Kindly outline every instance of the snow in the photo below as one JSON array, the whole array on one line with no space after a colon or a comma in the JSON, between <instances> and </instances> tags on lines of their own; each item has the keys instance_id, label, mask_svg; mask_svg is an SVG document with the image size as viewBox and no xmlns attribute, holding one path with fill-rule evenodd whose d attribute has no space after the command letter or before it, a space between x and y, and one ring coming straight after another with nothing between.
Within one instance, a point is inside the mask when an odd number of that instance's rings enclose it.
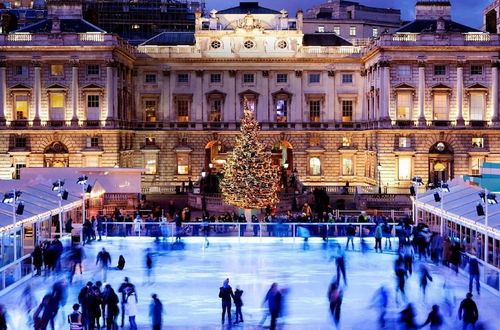
<instances>
[{"instance_id":1,"label":"snow","mask_svg":"<svg viewBox=\"0 0 500 330\"><path fill-rule=\"evenodd\" d=\"M95 265L96 254L103 246L109 251L116 266L119 254L124 254L126 265L123 271L113 269L108 272L108 281L116 291L124 277L128 276L137 289L139 301L138 305L139 313L136 319L140 329L150 329L149 308L152 293L157 293L165 308L164 329L221 329L218 290L225 278L229 278L234 290L238 284L244 292L243 302L244 325L232 327L238 329L257 329L263 314L262 300L273 281L290 290L286 298L286 315L281 321L281 329L334 329L330 316L326 292L335 270L335 262L330 261L332 250L319 239L311 238L305 250L301 239L255 238L210 238L210 246L206 249L202 237L183 238L184 249L170 249L170 244L156 244L152 238L135 238L110 238L85 246L86 257L83 276L76 273L64 311L65 315L69 313L81 287L89 280L94 281L102 279ZM347 251L347 285L344 289L340 329L378 329L376 309L370 307L373 294L382 285L386 285L391 295L387 318L395 321L404 305L396 306L394 301L395 281L393 268L395 253L390 251L380 254L371 251L365 254ZM418 282L418 265L414 266L414 272L407 285L408 298L416 306L418 323L423 323L433 303L442 304L444 298L442 287L446 278L458 299L451 317L446 314L446 329L461 329L461 325L457 319L458 304L467 292L468 279L445 268L426 263L434 280L429 284L426 302L421 297ZM473 294L479 309L480 321L488 325L487 329L500 329L497 313L500 306L500 298L483 289L480 296ZM6 296L0 297L0 302L6 305L14 329L28 329L24 313L20 308L22 285ZM30 280L37 305L57 277L40 277ZM148 285L145 268L145 250L149 246L154 252L154 283ZM56 329L68 329L65 317L59 311ZM387 329L396 329L395 322L388 321ZM344 239L339 239L338 243L345 244ZM360 242L355 240L358 248Z\"/></svg>"}]
</instances>

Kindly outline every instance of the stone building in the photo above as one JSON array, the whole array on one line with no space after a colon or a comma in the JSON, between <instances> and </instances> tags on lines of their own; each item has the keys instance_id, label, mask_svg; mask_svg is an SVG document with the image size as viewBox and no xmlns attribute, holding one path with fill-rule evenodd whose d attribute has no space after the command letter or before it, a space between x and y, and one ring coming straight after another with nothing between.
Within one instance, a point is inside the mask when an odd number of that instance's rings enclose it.
<instances>
[{"instance_id":1,"label":"stone building","mask_svg":"<svg viewBox=\"0 0 500 330\"><path fill-rule=\"evenodd\" d=\"M304 33L334 33L356 45L365 45L369 40L377 37L384 32L392 32L402 25L400 9L379 8L361 5L357 2L341 0L328 0L327 2L312 7L306 10L304 17Z\"/></svg>"},{"instance_id":2,"label":"stone building","mask_svg":"<svg viewBox=\"0 0 500 330\"><path fill-rule=\"evenodd\" d=\"M22 167L127 167L146 168L142 178L144 192L169 192L191 179L195 182L203 172L220 170L237 134L244 101L253 109L262 125L262 138L272 151L275 162L290 172L296 169L300 180L310 186L359 185L367 189L380 185L389 191L407 191L412 176L418 175L431 184L461 174L476 174L484 160L500 162L498 87L498 54L500 43L498 35L485 33L452 21L449 2L417 2L416 19L392 33L381 35L365 47L355 46L333 33L305 33L302 11L293 18L286 12L264 8L255 3L242 3L237 7L211 12L208 18L196 13L195 33L162 33L135 47L83 20L79 3L49 3L48 19L0 38L0 178L14 178Z\"/></svg>"}]
</instances>

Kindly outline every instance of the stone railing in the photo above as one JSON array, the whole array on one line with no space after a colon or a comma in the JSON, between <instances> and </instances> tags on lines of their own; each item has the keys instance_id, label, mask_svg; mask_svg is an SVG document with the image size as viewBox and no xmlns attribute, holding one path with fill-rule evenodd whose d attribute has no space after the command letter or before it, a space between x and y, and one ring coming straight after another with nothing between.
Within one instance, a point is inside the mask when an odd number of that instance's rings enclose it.
<instances>
[{"instance_id":1,"label":"stone railing","mask_svg":"<svg viewBox=\"0 0 500 330\"><path fill-rule=\"evenodd\" d=\"M417 44L420 46L473 46L479 44L487 44L493 46L500 46L500 36L487 33L483 33L479 32L471 33L448 32L446 33L401 33L382 35L369 46L370 51L382 46L392 46L413 45Z\"/></svg>"},{"instance_id":2,"label":"stone railing","mask_svg":"<svg viewBox=\"0 0 500 330\"><path fill-rule=\"evenodd\" d=\"M416 42L417 40L417 34L413 33L397 33L391 36L393 41L406 42Z\"/></svg>"},{"instance_id":3,"label":"stone railing","mask_svg":"<svg viewBox=\"0 0 500 330\"><path fill-rule=\"evenodd\" d=\"M79 40L82 41L103 42L104 42L105 38L103 33L80 33L79 36Z\"/></svg>"}]
</instances>

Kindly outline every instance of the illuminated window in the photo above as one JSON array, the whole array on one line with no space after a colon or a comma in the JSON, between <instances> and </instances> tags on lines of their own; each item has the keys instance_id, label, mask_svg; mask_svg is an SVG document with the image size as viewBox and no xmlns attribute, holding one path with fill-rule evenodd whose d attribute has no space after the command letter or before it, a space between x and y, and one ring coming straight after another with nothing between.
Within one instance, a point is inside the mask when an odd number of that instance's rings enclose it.
<instances>
[{"instance_id":1,"label":"illuminated window","mask_svg":"<svg viewBox=\"0 0 500 330\"><path fill-rule=\"evenodd\" d=\"M177 103L177 121L182 122L188 122L189 120L189 100L182 99L178 99L176 103Z\"/></svg>"},{"instance_id":2,"label":"illuminated window","mask_svg":"<svg viewBox=\"0 0 500 330\"><path fill-rule=\"evenodd\" d=\"M350 176L354 175L353 164L353 159L350 157L343 157L342 160L342 175L345 176Z\"/></svg>"},{"instance_id":3,"label":"illuminated window","mask_svg":"<svg viewBox=\"0 0 500 330\"><path fill-rule=\"evenodd\" d=\"M180 175L185 175L189 174L189 155L184 153L182 154L177 154L177 173Z\"/></svg>"},{"instance_id":4,"label":"illuminated window","mask_svg":"<svg viewBox=\"0 0 500 330\"><path fill-rule=\"evenodd\" d=\"M336 35L340 35L340 26L335 26L333 29L333 31Z\"/></svg>"},{"instance_id":5,"label":"illuminated window","mask_svg":"<svg viewBox=\"0 0 500 330\"><path fill-rule=\"evenodd\" d=\"M312 73L308 75L308 80L310 84L315 83L320 83L320 77L321 77L319 73Z\"/></svg>"},{"instance_id":6,"label":"illuminated window","mask_svg":"<svg viewBox=\"0 0 500 330\"><path fill-rule=\"evenodd\" d=\"M410 148L411 146L411 141L410 137L399 137L398 144L399 148Z\"/></svg>"},{"instance_id":7,"label":"illuminated window","mask_svg":"<svg viewBox=\"0 0 500 330\"><path fill-rule=\"evenodd\" d=\"M156 141L154 137L148 137L146 138L145 139L145 145L148 146L156 145Z\"/></svg>"},{"instance_id":8,"label":"illuminated window","mask_svg":"<svg viewBox=\"0 0 500 330\"><path fill-rule=\"evenodd\" d=\"M353 101L351 100L342 100L342 122L351 122L353 118Z\"/></svg>"},{"instance_id":9,"label":"illuminated window","mask_svg":"<svg viewBox=\"0 0 500 330\"><path fill-rule=\"evenodd\" d=\"M64 105L65 95L62 93L51 93L49 94L50 104L50 119L53 120L64 120Z\"/></svg>"},{"instance_id":10,"label":"illuminated window","mask_svg":"<svg viewBox=\"0 0 500 330\"><path fill-rule=\"evenodd\" d=\"M321 33L325 32L325 27L323 25L319 25L317 28L317 32Z\"/></svg>"},{"instance_id":11,"label":"illuminated window","mask_svg":"<svg viewBox=\"0 0 500 330\"><path fill-rule=\"evenodd\" d=\"M288 75L283 73L278 73L280 74L277 74L276 78L276 82L279 83L287 83L287 81Z\"/></svg>"},{"instance_id":12,"label":"illuminated window","mask_svg":"<svg viewBox=\"0 0 500 330\"><path fill-rule=\"evenodd\" d=\"M312 175L321 175L321 162L320 158L316 157L311 157L309 161L309 174Z\"/></svg>"},{"instance_id":13,"label":"illuminated window","mask_svg":"<svg viewBox=\"0 0 500 330\"><path fill-rule=\"evenodd\" d=\"M220 99L211 99L210 102L210 121L218 122L221 121L222 113L222 100Z\"/></svg>"},{"instance_id":14,"label":"illuminated window","mask_svg":"<svg viewBox=\"0 0 500 330\"><path fill-rule=\"evenodd\" d=\"M349 35L352 36L356 36L357 32L357 30L355 26L351 26L349 29Z\"/></svg>"},{"instance_id":15,"label":"illuminated window","mask_svg":"<svg viewBox=\"0 0 500 330\"><path fill-rule=\"evenodd\" d=\"M409 65L399 65L397 68L397 70L398 76L402 77L406 77L411 76L411 66Z\"/></svg>"},{"instance_id":16,"label":"illuminated window","mask_svg":"<svg viewBox=\"0 0 500 330\"><path fill-rule=\"evenodd\" d=\"M484 146L484 138L478 137L473 137L471 143L472 148L483 148Z\"/></svg>"},{"instance_id":17,"label":"illuminated window","mask_svg":"<svg viewBox=\"0 0 500 330\"><path fill-rule=\"evenodd\" d=\"M344 136L343 138L342 136L342 147L350 147L351 143L351 139L348 137Z\"/></svg>"},{"instance_id":18,"label":"illuminated window","mask_svg":"<svg viewBox=\"0 0 500 330\"><path fill-rule=\"evenodd\" d=\"M145 74L145 83L148 84L156 84L157 82L157 75L153 73L149 73L151 74Z\"/></svg>"},{"instance_id":19,"label":"illuminated window","mask_svg":"<svg viewBox=\"0 0 500 330\"><path fill-rule=\"evenodd\" d=\"M378 38L378 30L377 28L373 28L372 31L372 37L376 38L377 36Z\"/></svg>"},{"instance_id":20,"label":"illuminated window","mask_svg":"<svg viewBox=\"0 0 500 330\"><path fill-rule=\"evenodd\" d=\"M483 165L484 161L484 157L471 157L471 175L478 175L482 174L480 172L481 168Z\"/></svg>"},{"instance_id":21,"label":"illuminated window","mask_svg":"<svg viewBox=\"0 0 500 330\"><path fill-rule=\"evenodd\" d=\"M319 100L311 100L309 103L310 118L310 122L320 122L321 105L321 101Z\"/></svg>"},{"instance_id":22,"label":"illuminated window","mask_svg":"<svg viewBox=\"0 0 500 330\"><path fill-rule=\"evenodd\" d=\"M479 121L483 120L483 116L485 107L485 97L484 93L471 93L470 96L470 120L475 120Z\"/></svg>"},{"instance_id":23,"label":"illuminated window","mask_svg":"<svg viewBox=\"0 0 500 330\"><path fill-rule=\"evenodd\" d=\"M15 119L18 120L23 120L28 118L28 96L26 95L16 95L15 98L14 111L15 109Z\"/></svg>"},{"instance_id":24,"label":"illuminated window","mask_svg":"<svg viewBox=\"0 0 500 330\"><path fill-rule=\"evenodd\" d=\"M410 120L411 118L411 110L412 98L412 94L408 92L399 92L397 95L397 119L400 120Z\"/></svg>"},{"instance_id":25,"label":"illuminated window","mask_svg":"<svg viewBox=\"0 0 500 330\"><path fill-rule=\"evenodd\" d=\"M87 120L99 120L100 118L100 96L96 94L88 94L87 97Z\"/></svg>"},{"instance_id":26,"label":"illuminated window","mask_svg":"<svg viewBox=\"0 0 500 330\"><path fill-rule=\"evenodd\" d=\"M255 75L254 74L250 74L246 73L248 74L243 74L243 83L254 83L255 79Z\"/></svg>"},{"instance_id":27,"label":"illuminated window","mask_svg":"<svg viewBox=\"0 0 500 330\"><path fill-rule=\"evenodd\" d=\"M156 122L157 120L157 110L158 104L157 100L153 99L145 99L143 105L144 103L144 108L145 118L147 122Z\"/></svg>"},{"instance_id":28,"label":"illuminated window","mask_svg":"<svg viewBox=\"0 0 500 330\"><path fill-rule=\"evenodd\" d=\"M156 174L157 172L157 154L155 153L151 153L147 152L149 153L144 153L144 167L146 170L146 174Z\"/></svg>"},{"instance_id":29,"label":"illuminated window","mask_svg":"<svg viewBox=\"0 0 500 330\"><path fill-rule=\"evenodd\" d=\"M276 121L279 122L287 122L288 112L288 100L286 99L278 99L276 102Z\"/></svg>"},{"instance_id":30,"label":"illuminated window","mask_svg":"<svg viewBox=\"0 0 500 330\"><path fill-rule=\"evenodd\" d=\"M90 64L88 65L87 66L87 75L90 76L95 76L99 75L100 71L100 66L96 64Z\"/></svg>"},{"instance_id":31,"label":"illuminated window","mask_svg":"<svg viewBox=\"0 0 500 330\"><path fill-rule=\"evenodd\" d=\"M52 76L59 76L63 75L64 69L63 65L59 64L53 64L51 65L50 66L50 71Z\"/></svg>"},{"instance_id":32,"label":"illuminated window","mask_svg":"<svg viewBox=\"0 0 500 330\"><path fill-rule=\"evenodd\" d=\"M434 114L433 119L436 120L448 120L448 95L445 93L436 93L433 98Z\"/></svg>"},{"instance_id":33,"label":"illuminated window","mask_svg":"<svg viewBox=\"0 0 500 330\"><path fill-rule=\"evenodd\" d=\"M210 82L213 83L221 83L222 79L222 77L220 73L215 73L217 74L211 74L210 77Z\"/></svg>"},{"instance_id":34,"label":"illuminated window","mask_svg":"<svg viewBox=\"0 0 500 330\"><path fill-rule=\"evenodd\" d=\"M410 180L411 176L412 168L411 157L399 157L398 160L398 179L401 180Z\"/></svg>"}]
</instances>

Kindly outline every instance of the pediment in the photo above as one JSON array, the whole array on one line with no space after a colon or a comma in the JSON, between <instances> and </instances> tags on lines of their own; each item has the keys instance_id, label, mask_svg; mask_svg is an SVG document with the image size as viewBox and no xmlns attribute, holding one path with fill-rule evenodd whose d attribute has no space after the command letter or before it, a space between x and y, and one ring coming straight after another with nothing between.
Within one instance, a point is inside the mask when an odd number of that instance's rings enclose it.
<instances>
[{"instance_id":1,"label":"pediment","mask_svg":"<svg viewBox=\"0 0 500 330\"><path fill-rule=\"evenodd\" d=\"M290 97L292 96L292 93L291 93L287 91L282 88L281 89L273 93L272 94L273 97L276 97L278 95L286 95Z\"/></svg>"},{"instance_id":2,"label":"pediment","mask_svg":"<svg viewBox=\"0 0 500 330\"><path fill-rule=\"evenodd\" d=\"M249 89L239 93L240 98L241 98L245 95L250 94L256 96L260 95L259 94L259 93Z\"/></svg>"},{"instance_id":3,"label":"pediment","mask_svg":"<svg viewBox=\"0 0 500 330\"><path fill-rule=\"evenodd\" d=\"M48 87L46 88L49 89L68 89L68 88L59 84L54 84Z\"/></svg>"},{"instance_id":4,"label":"pediment","mask_svg":"<svg viewBox=\"0 0 500 330\"><path fill-rule=\"evenodd\" d=\"M9 88L12 89L19 89L17 90L23 89L23 90L27 89L31 89L31 87L29 87L23 84L17 84Z\"/></svg>"},{"instance_id":5,"label":"pediment","mask_svg":"<svg viewBox=\"0 0 500 330\"><path fill-rule=\"evenodd\" d=\"M402 83L400 84L395 86L394 89L415 89L415 87L406 83Z\"/></svg>"},{"instance_id":6,"label":"pediment","mask_svg":"<svg viewBox=\"0 0 500 330\"><path fill-rule=\"evenodd\" d=\"M92 83L87 85L86 85L82 88L85 89L103 89L103 87L99 85Z\"/></svg>"},{"instance_id":7,"label":"pediment","mask_svg":"<svg viewBox=\"0 0 500 330\"><path fill-rule=\"evenodd\" d=\"M210 91L204 94L208 96L209 95L219 95L226 96L226 93L223 92L218 90L214 90Z\"/></svg>"},{"instance_id":8,"label":"pediment","mask_svg":"<svg viewBox=\"0 0 500 330\"><path fill-rule=\"evenodd\" d=\"M442 83L438 83L440 84L437 84L431 87L433 89L442 89L451 90L452 88Z\"/></svg>"},{"instance_id":9,"label":"pediment","mask_svg":"<svg viewBox=\"0 0 500 330\"><path fill-rule=\"evenodd\" d=\"M476 83L471 85L465 88L469 89L488 89L488 87L483 85L479 83Z\"/></svg>"}]
</instances>

